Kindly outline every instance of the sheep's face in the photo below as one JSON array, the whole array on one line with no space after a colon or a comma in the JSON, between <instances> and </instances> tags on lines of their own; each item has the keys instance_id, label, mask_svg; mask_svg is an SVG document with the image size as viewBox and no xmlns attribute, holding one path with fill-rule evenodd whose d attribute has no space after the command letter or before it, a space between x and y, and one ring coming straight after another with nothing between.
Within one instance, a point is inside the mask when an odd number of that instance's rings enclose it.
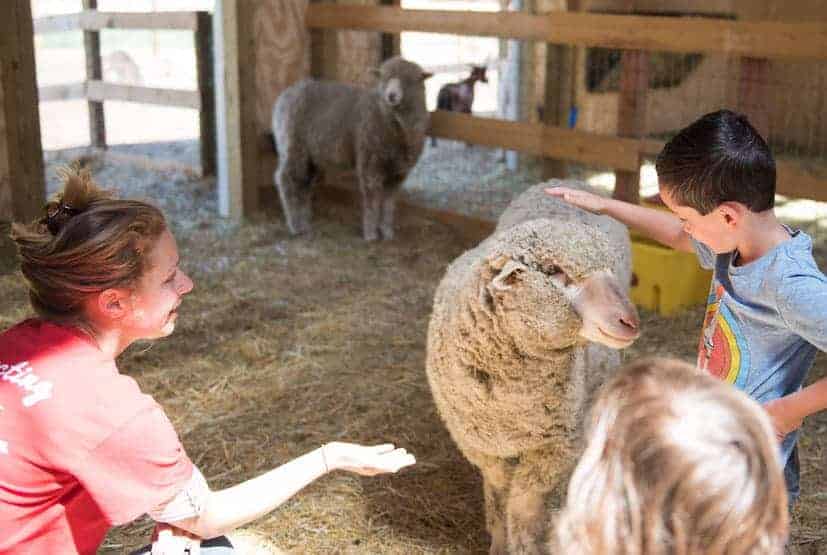
<instances>
[{"instance_id":1,"label":"sheep's face","mask_svg":"<svg viewBox=\"0 0 827 555\"><path fill-rule=\"evenodd\" d=\"M424 80L433 75L423 71L421 66L398 57L387 60L376 72L379 79L378 87L382 99L391 108L398 111L404 111L425 110L425 93Z\"/></svg>"},{"instance_id":2,"label":"sheep's face","mask_svg":"<svg viewBox=\"0 0 827 555\"><path fill-rule=\"evenodd\" d=\"M595 228L575 222L555 222L548 220L535 220L506 230L502 236L506 238L507 246L488 259L490 280L486 289L490 299L489 305L520 348L529 353L569 347L579 340L593 341L614 348L628 347L639 335L639 319L636 309L628 297L627 291L614 276L611 269L617 264L617 254L610 252L606 236Z\"/></svg>"},{"instance_id":3,"label":"sheep's face","mask_svg":"<svg viewBox=\"0 0 827 555\"><path fill-rule=\"evenodd\" d=\"M490 279L483 284L482 299L490 311L494 313L502 328L513 339L520 351L529 354L540 354L547 351L569 347L576 342L581 325L580 319L563 291L551 285L551 281L557 269L553 267L533 267L505 256L500 256L488 261Z\"/></svg>"}]
</instances>

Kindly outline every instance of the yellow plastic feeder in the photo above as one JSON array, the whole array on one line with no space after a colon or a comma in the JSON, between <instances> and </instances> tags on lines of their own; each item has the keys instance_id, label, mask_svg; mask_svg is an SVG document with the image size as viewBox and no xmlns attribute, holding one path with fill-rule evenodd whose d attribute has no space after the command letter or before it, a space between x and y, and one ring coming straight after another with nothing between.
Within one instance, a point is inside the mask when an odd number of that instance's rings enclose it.
<instances>
[{"instance_id":1,"label":"yellow plastic feeder","mask_svg":"<svg viewBox=\"0 0 827 555\"><path fill-rule=\"evenodd\" d=\"M712 272L701 268L695 254L676 251L633 233L631 237L633 276L631 291L631 298L637 305L665 316L673 314L684 308L705 302L708 295Z\"/></svg>"}]
</instances>

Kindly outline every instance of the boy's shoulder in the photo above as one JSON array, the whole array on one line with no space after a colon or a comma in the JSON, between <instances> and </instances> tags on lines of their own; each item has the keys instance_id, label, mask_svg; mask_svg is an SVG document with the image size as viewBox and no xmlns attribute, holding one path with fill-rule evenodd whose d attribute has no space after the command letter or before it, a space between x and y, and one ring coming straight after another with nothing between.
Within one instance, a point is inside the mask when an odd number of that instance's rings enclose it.
<instances>
[{"instance_id":1,"label":"boy's shoulder","mask_svg":"<svg viewBox=\"0 0 827 555\"><path fill-rule=\"evenodd\" d=\"M810 276L816 278L825 279L824 275L819 268L813 256L813 246L811 237L803 231L798 230L793 232L792 237L777 247L776 251L769 261L767 266L764 270L767 278L786 281L800 277Z\"/></svg>"}]
</instances>

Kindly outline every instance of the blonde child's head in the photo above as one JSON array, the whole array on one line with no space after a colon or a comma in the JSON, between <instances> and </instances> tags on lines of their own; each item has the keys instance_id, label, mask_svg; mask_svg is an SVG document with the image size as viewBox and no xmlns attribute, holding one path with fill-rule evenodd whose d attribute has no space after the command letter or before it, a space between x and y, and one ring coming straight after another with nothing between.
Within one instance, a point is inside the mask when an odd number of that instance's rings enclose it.
<instances>
[{"instance_id":1,"label":"blonde child's head","mask_svg":"<svg viewBox=\"0 0 827 555\"><path fill-rule=\"evenodd\" d=\"M558 518L555 554L648 555L781 554L788 532L787 498L772 428L761 407L733 387L697 372L693 367L678 361L651 357L625 366L603 389L592 410L586 448L572 476L565 505Z\"/></svg>"}]
</instances>

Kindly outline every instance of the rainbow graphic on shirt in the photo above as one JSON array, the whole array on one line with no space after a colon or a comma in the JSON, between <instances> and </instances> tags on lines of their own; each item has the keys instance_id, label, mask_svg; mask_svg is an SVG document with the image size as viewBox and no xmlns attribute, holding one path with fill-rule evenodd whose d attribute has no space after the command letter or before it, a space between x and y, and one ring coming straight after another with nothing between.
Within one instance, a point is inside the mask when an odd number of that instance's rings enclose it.
<instances>
[{"instance_id":1,"label":"rainbow graphic on shirt","mask_svg":"<svg viewBox=\"0 0 827 555\"><path fill-rule=\"evenodd\" d=\"M698 351L698 366L712 375L741 389L745 387L750 365L749 350L738 322L726 304L722 302L725 291L722 285L718 285L713 293L709 296L703 328Z\"/></svg>"}]
</instances>

